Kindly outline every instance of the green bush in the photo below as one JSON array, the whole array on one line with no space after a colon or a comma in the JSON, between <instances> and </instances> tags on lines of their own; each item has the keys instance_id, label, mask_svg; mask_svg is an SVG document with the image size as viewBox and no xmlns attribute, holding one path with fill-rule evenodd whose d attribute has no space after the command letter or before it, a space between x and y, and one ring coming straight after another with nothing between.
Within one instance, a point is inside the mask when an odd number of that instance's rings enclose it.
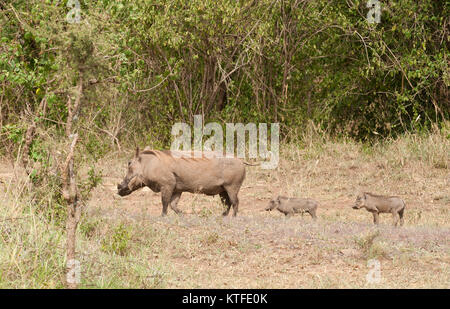
<instances>
[{"instance_id":1,"label":"green bush","mask_svg":"<svg viewBox=\"0 0 450 309\"><path fill-rule=\"evenodd\" d=\"M123 224L121 224L114 228L111 234L109 234L102 239L101 246L101 250L105 252L123 256L123 255L127 255L130 249L129 242L131 239L131 229Z\"/></svg>"}]
</instances>

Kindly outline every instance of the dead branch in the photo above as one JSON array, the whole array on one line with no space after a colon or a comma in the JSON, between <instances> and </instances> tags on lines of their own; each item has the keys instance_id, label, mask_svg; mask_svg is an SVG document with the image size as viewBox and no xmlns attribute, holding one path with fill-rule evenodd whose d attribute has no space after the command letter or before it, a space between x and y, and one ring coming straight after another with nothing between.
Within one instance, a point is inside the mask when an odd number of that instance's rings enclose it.
<instances>
[{"instance_id":1,"label":"dead branch","mask_svg":"<svg viewBox=\"0 0 450 309\"><path fill-rule=\"evenodd\" d=\"M75 260L76 255L76 229L81 216L81 208L78 204L78 195L74 173L74 169L73 165L74 159L73 160L75 146L78 140L78 134L74 134L72 137L72 142L70 146L69 153L66 159L62 175L62 194L68 205L67 214L68 215L66 224L67 236L67 262ZM78 283L74 280L69 280L69 275L68 277L67 284L69 288L76 288ZM71 272L68 269L68 274Z\"/></svg>"},{"instance_id":2,"label":"dead branch","mask_svg":"<svg viewBox=\"0 0 450 309\"><path fill-rule=\"evenodd\" d=\"M23 167L24 167L27 174L29 175L31 172L28 167L29 163L29 153L31 145L32 144L36 129L36 125L34 121L32 123L27 129L25 136L25 144L23 150L22 161Z\"/></svg>"},{"instance_id":3,"label":"dead branch","mask_svg":"<svg viewBox=\"0 0 450 309\"><path fill-rule=\"evenodd\" d=\"M45 115L46 107L46 101L45 96L41 101L38 109L35 113L35 115L32 120L32 122L28 128L27 129L25 136L25 144L23 149L22 162L24 169L28 176L31 172L29 168L29 152L36 133L36 127L37 127L35 119L39 114Z\"/></svg>"},{"instance_id":4,"label":"dead branch","mask_svg":"<svg viewBox=\"0 0 450 309\"><path fill-rule=\"evenodd\" d=\"M63 166L62 177L62 195L67 204L67 220L66 224L67 238L67 250L66 254L67 260L67 284L68 288L75 289L78 283L74 275L76 276L75 272L70 268L76 265L76 238L76 231L81 215L81 206L78 202L78 195L74 169L74 152L78 139L78 133L72 134L73 122L78 114L83 89L82 84L82 76L80 73L80 76L77 95L73 107L70 96L68 99L68 116L66 126L66 134L71 142L68 155Z\"/></svg>"}]
</instances>

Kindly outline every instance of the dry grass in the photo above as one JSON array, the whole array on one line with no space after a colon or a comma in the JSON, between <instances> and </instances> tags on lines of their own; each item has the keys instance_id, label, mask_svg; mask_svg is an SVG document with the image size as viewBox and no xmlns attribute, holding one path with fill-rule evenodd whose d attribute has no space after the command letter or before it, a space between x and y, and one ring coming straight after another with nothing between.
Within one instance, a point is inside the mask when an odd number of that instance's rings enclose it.
<instances>
[{"instance_id":1,"label":"dry grass","mask_svg":"<svg viewBox=\"0 0 450 309\"><path fill-rule=\"evenodd\" d=\"M9 182L4 186L0 185L0 288L63 288L64 268L64 232L51 225L47 224L43 218L38 216L33 210L32 204L29 198L25 198L19 193L25 190L27 183L19 178L11 178L16 182Z\"/></svg>"},{"instance_id":2,"label":"dry grass","mask_svg":"<svg viewBox=\"0 0 450 309\"><path fill-rule=\"evenodd\" d=\"M288 145L282 147L280 166L275 171L262 170L257 167L249 167L246 179L240 193L240 210L237 218L222 218L219 199L199 195L183 194L179 206L185 213L182 217L170 212L168 217L161 218L160 195L147 190L140 190L125 198L115 195L115 186L123 176L126 159L124 155L111 154L101 165L104 177L101 185L94 190L79 230L79 249L82 266L82 287L242 288L450 288L449 258L450 240L449 143L448 132L437 132L428 136L408 135L369 147L348 140L336 141L318 137L305 138L302 146ZM53 231L51 226L45 231L39 222L35 230L45 236L36 240L36 245L5 242L5 236L0 237L0 286L27 286L29 277L22 273L32 269L30 260L12 255L15 250L33 248L42 252L36 263L40 264L49 248L61 246L61 233ZM391 215L381 215L380 227L372 226L372 217L367 211L350 209L356 193L361 190L382 194L399 195L406 201L405 227L393 228ZM270 198L278 194L316 198L320 203L317 222L312 221L308 215L285 218L281 213L261 211ZM380 260L382 281L378 284L368 284L365 279L369 269L366 261L374 258ZM21 203L10 192L4 217L23 214ZM17 229L30 231L28 237L33 237L32 225L39 220L31 214L32 219L25 220ZM14 284L8 282L14 267L13 256L22 270ZM55 274L43 272L43 278L37 286L44 287L49 276L57 283L60 271ZM64 262L61 250L55 250L53 259L60 270ZM3 231L5 225L0 222Z\"/></svg>"}]
</instances>

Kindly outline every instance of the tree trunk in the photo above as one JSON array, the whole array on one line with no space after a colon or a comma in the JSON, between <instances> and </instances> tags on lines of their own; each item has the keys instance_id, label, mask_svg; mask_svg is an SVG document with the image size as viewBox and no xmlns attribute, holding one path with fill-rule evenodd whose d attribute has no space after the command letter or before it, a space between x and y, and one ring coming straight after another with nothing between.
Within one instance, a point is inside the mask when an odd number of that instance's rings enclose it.
<instances>
[{"instance_id":1,"label":"tree trunk","mask_svg":"<svg viewBox=\"0 0 450 309\"><path fill-rule=\"evenodd\" d=\"M72 132L74 119L78 116L83 88L82 85L82 75L80 74L77 96L74 104L72 107L70 96L68 99L68 116L66 126L66 133L68 138L71 142L68 155L64 164L62 174L62 195L67 204L67 219L66 223L67 243L66 253L67 263L67 272L66 279L67 287L71 289L75 289L79 283L80 279L80 274L79 261L76 260L76 231L81 215L81 206L78 202L79 197L78 195L74 169L74 152L78 139L78 134Z\"/></svg>"}]
</instances>

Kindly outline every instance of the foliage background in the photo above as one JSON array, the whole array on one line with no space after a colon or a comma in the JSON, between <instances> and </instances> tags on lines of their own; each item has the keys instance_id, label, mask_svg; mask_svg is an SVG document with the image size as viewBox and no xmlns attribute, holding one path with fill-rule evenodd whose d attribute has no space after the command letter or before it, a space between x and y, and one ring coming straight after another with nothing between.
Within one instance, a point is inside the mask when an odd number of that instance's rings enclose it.
<instances>
[{"instance_id":1,"label":"foliage background","mask_svg":"<svg viewBox=\"0 0 450 309\"><path fill-rule=\"evenodd\" d=\"M66 17L70 10L67 1L3 0L0 4L0 112L1 142L5 149L17 148L30 121L37 120L40 139L56 139L62 135L64 122L67 117L67 99L75 95L77 82L81 76L84 88L79 126L87 153L98 157L119 143L144 143L167 147L170 143L170 128L175 121L192 122L194 114L203 114L205 121L232 122L281 122L281 134L288 139L300 136L310 122L333 134L350 136L362 140L396 135L400 132L425 130L435 124L439 126L448 119L450 78L448 62L449 22L449 2L429 0L382 1L381 24L368 24L366 1L282 0L243 1L219 0L95 1L81 1L81 23L68 24ZM44 153L36 141L32 152L35 160L42 159Z\"/></svg>"}]
</instances>

